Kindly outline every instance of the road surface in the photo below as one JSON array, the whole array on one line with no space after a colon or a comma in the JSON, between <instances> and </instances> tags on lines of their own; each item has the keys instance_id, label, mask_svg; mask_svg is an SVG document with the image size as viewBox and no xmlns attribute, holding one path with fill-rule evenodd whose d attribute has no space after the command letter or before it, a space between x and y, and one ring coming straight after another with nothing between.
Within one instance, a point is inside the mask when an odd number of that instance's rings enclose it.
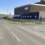
<instances>
[{"instance_id":1,"label":"road surface","mask_svg":"<svg viewBox=\"0 0 45 45\"><path fill-rule=\"evenodd\" d=\"M45 25L26 25L18 24L14 24L4 20L5 21L0 20L0 45L45 45Z\"/></svg>"}]
</instances>

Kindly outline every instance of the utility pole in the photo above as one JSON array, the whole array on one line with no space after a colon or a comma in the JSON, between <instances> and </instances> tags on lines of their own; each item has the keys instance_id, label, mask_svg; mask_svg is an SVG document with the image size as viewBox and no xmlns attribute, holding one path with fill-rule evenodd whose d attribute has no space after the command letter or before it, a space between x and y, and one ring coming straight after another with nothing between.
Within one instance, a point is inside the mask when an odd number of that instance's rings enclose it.
<instances>
[{"instance_id":1,"label":"utility pole","mask_svg":"<svg viewBox=\"0 0 45 45\"><path fill-rule=\"evenodd\" d=\"M9 9L7 9L7 21L8 19L8 13Z\"/></svg>"},{"instance_id":2,"label":"utility pole","mask_svg":"<svg viewBox=\"0 0 45 45\"><path fill-rule=\"evenodd\" d=\"M22 21L22 12L21 14L21 23Z\"/></svg>"}]
</instances>

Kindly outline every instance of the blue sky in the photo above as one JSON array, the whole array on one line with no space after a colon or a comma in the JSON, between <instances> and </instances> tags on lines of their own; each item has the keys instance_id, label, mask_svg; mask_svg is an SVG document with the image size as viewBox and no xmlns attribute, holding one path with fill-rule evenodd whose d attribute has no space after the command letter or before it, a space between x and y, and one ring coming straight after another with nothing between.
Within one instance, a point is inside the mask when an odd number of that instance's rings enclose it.
<instances>
[{"instance_id":1,"label":"blue sky","mask_svg":"<svg viewBox=\"0 0 45 45\"><path fill-rule=\"evenodd\" d=\"M7 8L9 10L8 13L9 15L10 11L13 16L14 14L14 8L17 7L22 6L27 4L39 2L41 0L0 0L0 13L3 14L7 14Z\"/></svg>"}]
</instances>

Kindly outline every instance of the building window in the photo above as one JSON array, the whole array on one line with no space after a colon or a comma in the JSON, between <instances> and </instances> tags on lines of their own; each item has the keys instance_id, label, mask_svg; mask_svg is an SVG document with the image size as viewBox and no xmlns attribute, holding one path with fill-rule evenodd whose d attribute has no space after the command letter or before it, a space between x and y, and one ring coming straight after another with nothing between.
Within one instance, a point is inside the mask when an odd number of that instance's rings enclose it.
<instances>
[{"instance_id":1,"label":"building window","mask_svg":"<svg viewBox=\"0 0 45 45\"><path fill-rule=\"evenodd\" d=\"M23 18L26 18L26 16L23 16Z\"/></svg>"},{"instance_id":2,"label":"building window","mask_svg":"<svg viewBox=\"0 0 45 45\"><path fill-rule=\"evenodd\" d=\"M30 18L32 17L31 15Z\"/></svg>"},{"instance_id":3,"label":"building window","mask_svg":"<svg viewBox=\"0 0 45 45\"><path fill-rule=\"evenodd\" d=\"M26 17L29 18L29 16Z\"/></svg>"},{"instance_id":4,"label":"building window","mask_svg":"<svg viewBox=\"0 0 45 45\"><path fill-rule=\"evenodd\" d=\"M26 16L25 17L26 19Z\"/></svg>"},{"instance_id":5,"label":"building window","mask_svg":"<svg viewBox=\"0 0 45 45\"><path fill-rule=\"evenodd\" d=\"M23 18L25 17L24 15Z\"/></svg>"},{"instance_id":6,"label":"building window","mask_svg":"<svg viewBox=\"0 0 45 45\"><path fill-rule=\"evenodd\" d=\"M34 17L37 18L37 16Z\"/></svg>"}]
</instances>

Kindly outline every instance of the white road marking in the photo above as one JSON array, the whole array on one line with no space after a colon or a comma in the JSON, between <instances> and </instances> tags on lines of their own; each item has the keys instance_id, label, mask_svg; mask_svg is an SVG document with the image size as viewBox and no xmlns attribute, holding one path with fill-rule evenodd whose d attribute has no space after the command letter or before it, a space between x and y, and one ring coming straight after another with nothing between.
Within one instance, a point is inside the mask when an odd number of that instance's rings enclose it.
<instances>
[{"instance_id":1,"label":"white road marking","mask_svg":"<svg viewBox=\"0 0 45 45\"><path fill-rule=\"evenodd\" d=\"M39 33L35 33L39 36L41 35Z\"/></svg>"},{"instance_id":2,"label":"white road marking","mask_svg":"<svg viewBox=\"0 0 45 45\"><path fill-rule=\"evenodd\" d=\"M32 33L32 30L29 31Z\"/></svg>"},{"instance_id":3,"label":"white road marking","mask_svg":"<svg viewBox=\"0 0 45 45\"><path fill-rule=\"evenodd\" d=\"M0 38L1 39L2 39L2 35Z\"/></svg>"},{"instance_id":4,"label":"white road marking","mask_svg":"<svg viewBox=\"0 0 45 45\"><path fill-rule=\"evenodd\" d=\"M43 28L41 27L32 27L35 28Z\"/></svg>"},{"instance_id":5,"label":"white road marking","mask_svg":"<svg viewBox=\"0 0 45 45\"><path fill-rule=\"evenodd\" d=\"M44 35L43 38L45 38Z\"/></svg>"},{"instance_id":6,"label":"white road marking","mask_svg":"<svg viewBox=\"0 0 45 45\"><path fill-rule=\"evenodd\" d=\"M39 27L35 27L33 28L37 28Z\"/></svg>"},{"instance_id":7,"label":"white road marking","mask_svg":"<svg viewBox=\"0 0 45 45\"><path fill-rule=\"evenodd\" d=\"M22 27L15 25L13 26L16 26L22 29L32 33L38 36L42 36L40 37L45 38L43 35L36 32L23 27ZM36 28L42 28L40 27L33 27Z\"/></svg>"},{"instance_id":8,"label":"white road marking","mask_svg":"<svg viewBox=\"0 0 45 45\"><path fill-rule=\"evenodd\" d=\"M2 39L2 30L0 28L0 39Z\"/></svg>"},{"instance_id":9,"label":"white road marking","mask_svg":"<svg viewBox=\"0 0 45 45\"><path fill-rule=\"evenodd\" d=\"M5 25L8 30L10 30L6 25Z\"/></svg>"},{"instance_id":10,"label":"white road marking","mask_svg":"<svg viewBox=\"0 0 45 45\"><path fill-rule=\"evenodd\" d=\"M41 36L44 38L45 38L43 35Z\"/></svg>"},{"instance_id":11,"label":"white road marking","mask_svg":"<svg viewBox=\"0 0 45 45\"><path fill-rule=\"evenodd\" d=\"M3 34L1 33L0 33L1 36Z\"/></svg>"},{"instance_id":12,"label":"white road marking","mask_svg":"<svg viewBox=\"0 0 45 45\"><path fill-rule=\"evenodd\" d=\"M29 29L28 31L30 31Z\"/></svg>"},{"instance_id":13,"label":"white road marking","mask_svg":"<svg viewBox=\"0 0 45 45\"><path fill-rule=\"evenodd\" d=\"M15 34L11 31L11 32L18 41L20 42L20 41Z\"/></svg>"},{"instance_id":14,"label":"white road marking","mask_svg":"<svg viewBox=\"0 0 45 45\"><path fill-rule=\"evenodd\" d=\"M41 33L40 36L43 36Z\"/></svg>"},{"instance_id":15,"label":"white road marking","mask_svg":"<svg viewBox=\"0 0 45 45\"><path fill-rule=\"evenodd\" d=\"M35 34L36 34L34 30L33 32Z\"/></svg>"}]
</instances>

